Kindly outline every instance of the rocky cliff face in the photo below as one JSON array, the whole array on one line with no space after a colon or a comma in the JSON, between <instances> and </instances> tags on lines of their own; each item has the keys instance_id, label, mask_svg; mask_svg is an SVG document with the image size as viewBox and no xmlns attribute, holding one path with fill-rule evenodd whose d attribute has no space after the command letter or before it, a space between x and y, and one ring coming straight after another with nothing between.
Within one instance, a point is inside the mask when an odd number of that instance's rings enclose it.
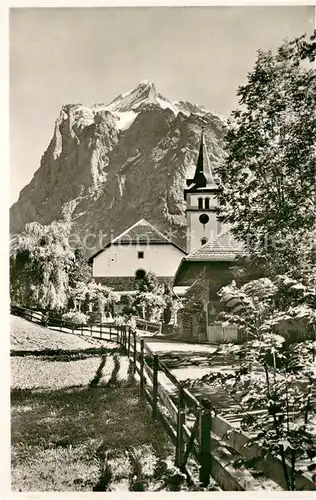
<instances>
[{"instance_id":1,"label":"rocky cliff face","mask_svg":"<svg viewBox=\"0 0 316 500\"><path fill-rule=\"evenodd\" d=\"M199 145L201 126L204 125L210 159L215 168L223 158L222 142L225 126L224 119L208 111L203 107L186 102L172 103L158 93L153 83L145 81L129 92L118 96L108 105L96 104L89 108L80 104L64 105L56 121L54 133L49 145L42 157L40 167L29 184L22 189L18 201L10 208L11 232L19 233L27 222L36 221L46 224L62 216L63 211L68 211L75 222L74 230L85 243L88 255L141 218L145 218L161 230L173 235L176 242L184 246L185 225L183 191L186 177L193 174Z\"/></svg>"}]
</instances>

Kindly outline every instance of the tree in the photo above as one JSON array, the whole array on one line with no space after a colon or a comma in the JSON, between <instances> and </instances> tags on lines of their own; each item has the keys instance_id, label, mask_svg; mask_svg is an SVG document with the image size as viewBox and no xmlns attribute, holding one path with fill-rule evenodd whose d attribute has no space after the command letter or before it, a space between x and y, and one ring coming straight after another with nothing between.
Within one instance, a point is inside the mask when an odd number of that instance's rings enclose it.
<instances>
[{"instance_id":1,"label":"tree","mask_svg":"<svg viewBox=\"0 0 316 500\"><path fill-rule=\"evenodd\" d=\"M234 309L228 313L221 313L224 323L238 325L246 340L241 346L239 353L239 363L227 371L213 372L203 377L199 382L221 385L235 401L237 406L236 413L242 413L241 427L252 435L251 443L259 444L263 452L263 460L266 454L279 455L282 461L285 481L288 490L296 490L295 475L299 459L313 459L315 455L316 441L315 426L316 422L315 359L315 331L310 330L310 337L299 343L295 342L295 338L285 338L278 334L278 327L284 320L294 318L304 318L311 328L315 327L316 314L315 310L316 292L314 287L304 287L301 283L282 275L273 281L267 278L256 279L240 287L233 284L222 288L220 295L223 301L234 299ZM286 459L290 461L290 475L287 470Z\"/></svg>"},{"instance_id":2,"label":"tree","mask_svg":"<svg viewBox=\"0 0 316 500\"><path fill-rule=\"evenodd\" d=\"M109 288L97 283L92 279L90 266L86 262L83 249L79 246L73 249L70 243L72 226L69 217L61 221L54 221L49 225L44 225L34 222L26 225L24 232L16 237L12 249L10 262L11 278L10 284L12 300L16 301L25 305L58 312L68 310L81 311L82 306L86 313L91 303L93 310L102 313L112 307L114 303L118 301L118 296Z\"/></svg>"},{"instance_id":3,"label":"tree","mask_svg":"<svg viewBox=\"0 0 316 500\"><path fill-rule=\"evenodd\" d=\"M316 212L315 204L316 196L316 141L316 71L308 62L315 60L316 46L314 33L309 42L304 36L283 44L275 55L269 52L259 51L253 71L248 75L248 83L238 88L239 108L233 114L229 122L225 143L227 159L218 171L221 181L219 197L220 213L220 220L231 224L233 233L247 245L248 252L267 269L271 267L271 272L283 272L290 263L293 267L300 263L301 253L299 246L302 238L309 234L311 240L315 230ZM305 255L309 260L313 259L313 248L309 247L310 256Z\"/></svg>"},{"instance_id":4,"label":"tree","mask_svg":"<svg viewBox=\"0 0 316 500\"><path fill-rule=\"evenodd\" d=\"M140 292L151 292L157 294L161 294L163 288L156 276L153 272L149 271L149 272L145 273L143 277L141 278L136 278L135 281L135 289L139 291Z\"/></svg>"},{"instance_id":5,"label":"tree","mask_svg":"<svg viewBox=\"0 0 316 500\"><path fill-rule=\"evenodd\" d=\"M68 301L69 283L69 275L75 260L75 254L69 243L69 237L71 230L71 223L67 221L54 221L49 225L42 225L36 222L26 224L24 231L15 239L10 258L10 286L12 299L28 306L32 306L59 311L64 309Z\"/></svg>"},{"instance_id":6,"label":"tree","mask_svg":"<svg viewBox=\"0 0 316 500\"><path fill-rule=\"evenodd\" d=\"M165 305L165 300L163 296L163 286L159 282L157 278L153 272L149 272L144 275L144 277L135 281L135 287L138 292L135 297L133 306L140 317L150 321L156 321L160 319L160 316Z\"/></svg>"},{"instance_id":7,"label":"tree","mask_svg":"<svg viewBox=\"0 0 316 500\"><path fill-rule=\"evenodd\" d=\"M141 318L150 321L157 321L160 319L161 313L165 305L165 301L162 295L158 295L152 292L139 292L135 299L134 305L137 311Z\"/></svg>"},{"instance_id":8,"label":"tree","mask_svg":"<svg viewBox=\"0 0 316 500\"><path fill-rule=\"evenodd\" d=\"M227 160L218 173L221 180L219 196L219 219L230 224L232 233L245 244L245 256L235 265L234 274L243 285L238 287L235 282L219 291L220 299L230 307L230 311L220 313L219 318L223 324L236 324L245 341L241 346L239 364L227 373L211 373L202 378L203 383L219 383L228 392L245 414L241 423L243 428L252 432L252 440L261 446L263 452L281 456L287 489L296 490L295 475L298 458L313 458L315 451L315 378L316 286L316 182L316 70L308 64L316 59L315 33L308 42L305 36L283 44L276 54L260 51L253 70L248 76L248 83L238 89L239 109L234 112L228 126L226 141ZM289 476L285 463L288 458L291 464ZM251 416L253 411L258 412L255 417ZM290 332L289 324L295 325Z\"/></svg>"},{"instance_id":9,"label":"tree","mask_svg":"<svg viewBox=\"0 0 316 500\"><path fill-rule=\"evenodd\" d=\"M92 310L98 312L102 314L107 311L111 311L113 305L119 301L119 295L111 290L111 289L103 285L92 280L86 286L85 296L85 300L86 310L91 303Z\"/></svg>"}]
</instances>

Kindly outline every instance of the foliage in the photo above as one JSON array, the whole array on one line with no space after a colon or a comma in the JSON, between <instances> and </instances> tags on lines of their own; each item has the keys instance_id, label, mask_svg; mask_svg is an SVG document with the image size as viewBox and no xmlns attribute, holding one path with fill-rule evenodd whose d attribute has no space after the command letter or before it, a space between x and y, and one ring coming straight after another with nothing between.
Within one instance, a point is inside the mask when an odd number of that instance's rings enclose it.
<instances>
[{"instance_id":1,"label":"foliage","mask_svg":"<svg viewBox=\"0 0 316 500\"><path fill-rule=\"evenodd\" d=\"M134 305L137 311L141 318L150 321L157 321L160 319L161 313L165 305L165 300L162 295L159 295L152 292L139 292L135 299Z\"/></svg>"},{"instance_id":2,"label":"foliage","mask_svg":"<svg viewBox=\"0 0 316 500\"><path fill-rule=\"evenodd\" d=\"M219 295L229 311L220 313L219 318L223 324L236 324L245 340L240 349L240 365L228 373L210 374L203 378L203 382L218 383L228 392L245 414L241 425L253 434L252 440L262 447L264 453L281 456L287 489L296 490L295 473L299 458L312 458L315 453L315 375L316 271L316 209L315 158L316 142L316 70L307 63L316 60L315 32L308 42L305 36L283 44L276 54L259 51L253 71L248 76L248 83L238 88L239 106L229 123L226 139L227 160L219 172L221 183L219 198L219 219L231 224L231 230L245 245L245 256L237 262L233 272L240 285L232 284L222 288ZM284 465L287 458L290 462L290 474Z\"/></svg>"},{"instance_id":3,"label":"foliage","mask_svg":"<svg viewBox=\"0 0 316 500\"><path fill-rule=\"evenodd\" d=\"M221 299L231 305L231 311L221 313L222 319L229 324L238 324L240 331L244 333L245 340L239 351L240 361L238 367L222 373L211 373L200 379L204 383L219 383L235 400L240 411L244 412L241 424L244 429L251 432L253 436L250 442L259 444L264 453L281 456L285 480L288 490L296 490L295 475L298 460L304 458L312 458L315 452L316 440L315 426L316 420L316 388L315 356L316 342L311 339L300 342L286 342L284 337L276 333L276 327L286 318L298 319L303 318L315 329L316 318L315 305L316 293L315 288L304 287L301 283L284 276L278 276L274 281L264 278L252 281L240 287L234 283L225 287L219 292ZM285 465L286 458L290 461L290 474L288 474Z\"/></svg>"},{"instance_id":4,"label":"foliage","mask_svg":"<svg viewBox=\"0 0 316 500\"><path fill-rule=\"evenodd\" d=\"M76 247L74 250L74 254L75 258L72 266L69 272L69 284L72 289L79 283L88 283L92 278L92 270L85 257L84 249L81 247Z\"/></svg>"},{"instance_id":5,"label":"foliage","mask_svg":"<svg viewBox=\"0 0 316 500\"><path fill-rule=\"evenodd\" d=\"M136 317L134 316L130 316L125 324L130 327L134 331L136 331Z\"/></svg>"},{"instance_id":6,"label":"foliage","mask_svg":"<svg viewBox=\"0 0 316 500\"><path fill-rule=\"evenodd\" d=\"M113 305L119 301L119 295L111 290L111 289L99 283L97 283L93 280L89 281L91 282L86 283L82 282L78 282L75 288L71 292L71 297L74 303L75 307L79 310L83 309L86 313L89 309L90 306L93 312L94 311L101 313L103 313L107 310L108 311Z\"/></svg>"},{"instance_id":7,"label":"foliage","mask_svg":"<svg viewBox=\"0 0 316 500\"><path fill-rule=\"evenodd\" d=\"M91 276L91 270L85 259L84 252L81 247L71 248L71 236L72 224L67 217L64 221L54 221L49 225L42 225L36 222L26 224L24 231L15 237L11 252L10 265L10 283L12 300L26 305L57 312L61 312L70 309L87 312L91 304L94 311L103 312L110 309L120 298L111 289L95 282Z\"/></svg>"},{"instance_id":8,"label":"foliage","mask_svg":"<svg viewBox=\"0 0 316 500\"><path fill-rule=\"evenodd\" d=\"M157 294L161 294L162 290L162 286L159 282L158 278L156 276L153 272L150 271L145 274L143 278L136 278L135 281L135 289L139 291L140 292L145 292L143 293L151 292Z\"/></svg>"},{"instance_id":9,"label":"foliage","mask_svg":"<svg viewBox=\"0 0 316 500\"><path fill-rule=\"evenodd\" d=\"M164 287L164 291L165 307L163 311L163 319L165 324L169 324L170 321L173 313L175 315L182 305L183 301L174 293L173 292L170 285L165 284Z\"/></svg>"},{"instance_id":10,"label":"foliage","mask_svg":"<svg viewBox=\"0 0 316 500\"><path fill-rule=\"evenodd\" d=\"M132 295L128 294L126 295L121 295L121 297L120 302L122 306L123 304L122 313L127 315L131 315L136 313L136 311L133 305L134 299Z\"/></svg>"},{"instance_id":11,"label":"foliage","mask_svg":"<svg viewBox=\"0 0 316 500\"><path fill-rule=\"evenodd\" d=\"M10 261L10 283L12 299L26 305L39 307L44 309L61 310L65 308L68 299L69 283L69 273L75 260L75 254L69 243L69 239L71 228L71 223L66 221L54 221L49 225L42 225L36 222L26 224L24 232L17 236L12 249Z\"/></svg>"},{"instance_id":12,"label":"foliage","mask_svg":"<svg viewBox=\"0 0 316 500\"><path fill-rule=\"evenodd\" d=\"M305 61L314 61L316 52L315 33L308 42L305 36L283 44L275 56L270 52L259 51L253 71L248 75L248 83L238 88L239 109L234 112L228 126L226 140L227 160L218 172L221 182L219 197L220 209L220 220L230 223L234 234L247 244L248 251L264 264L266 270L271 267L271 272L283 273L286 267L300 265L303 251L305 260L310 260L315 257L315 230L316 210L315 205L316 189L315 178L316 168L315 145L316 129L316 70ZM310 238L310 244L301 241Z\"/></svg>"},{"instance_id":13,"label":"foliage","mask_svg":"<svg viewBox=\"0 0 316 500\"><path fill-rule=\"evenodd\" d=\"M135 287L138 293L136 295L132 305L138 315L143 319L151 321L155 321L159 320L166 303L163 294L163 286L159 282L156 276L153 272L149 272L141 279L135 279Z\"/></svg>"},{"instance_id":14,"label":"foliage","mask_svg":"<svg viewBox=\"0 0 316 500\"><path fill-rule=\"evenodd\" d=\"M87 316L87 315L79 311L69 311L71 312L64 313L62 316L62 320L65 321L70 322L70 323L79 325L83 324L87 324L88 317Z\"/></svg>"}]
</instances>

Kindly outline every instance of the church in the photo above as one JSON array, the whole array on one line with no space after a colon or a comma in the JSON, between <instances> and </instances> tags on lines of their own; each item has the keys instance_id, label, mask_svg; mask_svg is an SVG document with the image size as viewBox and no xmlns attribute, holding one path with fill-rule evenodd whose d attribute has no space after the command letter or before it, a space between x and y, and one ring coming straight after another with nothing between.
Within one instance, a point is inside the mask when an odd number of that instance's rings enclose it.
<instances>
[{"instance_id":1,"label":"church","mask_svg":"<svg viewBox=\"0 0 316 500\"><path fill-rule=\"evenodd\" d=\"M173 286L183 286L190 287L186 295L193 291L200 301L203 307L201 322L189 312L186 316L183 310L183 318L182 333L195 338L201 341L208 341L214 343L237 340L238 334L236 327L222 327L214 324L217 315L221 307L217 293L221 287L231 282L232 278L231 266L236 257L243 253L243 246L231 235L228 224L222 224L217 217L217 195L219 188L214 178L211 167L202 129L201 139L194 179L187 179L184 194L187 206L186 210L187 226L187 245L188 255L184 256L178 266L173 282Z\"/></svg>"},{"instance_id":2,"label":"church","mask_svg":"<svg viewBox=\"0 0 316 500\"><path fill-rule=\"evenodd\" d=\"M184 319L181 333L201 341L220 342L224 340L237 340L237 329L227 330L213 324L219 308L218 290L232 279L231 266L237 255L241 254L243 249L229 231L229 226L220 222L217 217L217 195L219 188L213 174L205 141L203 128L202 130L194 177L186 180L184 195L186 203L187 237L186 250L182 249L146 220L142 219L119 235L90 258L95 279L122 293L131 292L134 288L135 278L140 278L151 270L161 282L172 283L174 289L179 295L183 295L183 291L200 289L198 296L203 307L202 321L197 321L190 312L186 315L184 309L182 315Z\"/></svg>"}]
</instances>

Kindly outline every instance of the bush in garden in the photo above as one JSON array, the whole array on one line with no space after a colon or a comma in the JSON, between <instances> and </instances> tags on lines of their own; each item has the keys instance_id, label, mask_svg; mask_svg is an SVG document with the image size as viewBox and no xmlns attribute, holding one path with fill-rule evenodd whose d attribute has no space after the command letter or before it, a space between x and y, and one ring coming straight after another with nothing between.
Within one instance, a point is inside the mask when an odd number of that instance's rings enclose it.
<instances>
[{"instance_id":1,"label":"bush in garden","mask_svg":"<svg viewBox=\"0 0 316 500\"><path fill-rule=\"evenodd\" d=\"M62 319L63 321L71 323L77 325L83 324L87 324L88 320L88 319L87 315L78 311L70 311L72 312L68 312L62 315Z\"/></svg>"}]
</instances>

